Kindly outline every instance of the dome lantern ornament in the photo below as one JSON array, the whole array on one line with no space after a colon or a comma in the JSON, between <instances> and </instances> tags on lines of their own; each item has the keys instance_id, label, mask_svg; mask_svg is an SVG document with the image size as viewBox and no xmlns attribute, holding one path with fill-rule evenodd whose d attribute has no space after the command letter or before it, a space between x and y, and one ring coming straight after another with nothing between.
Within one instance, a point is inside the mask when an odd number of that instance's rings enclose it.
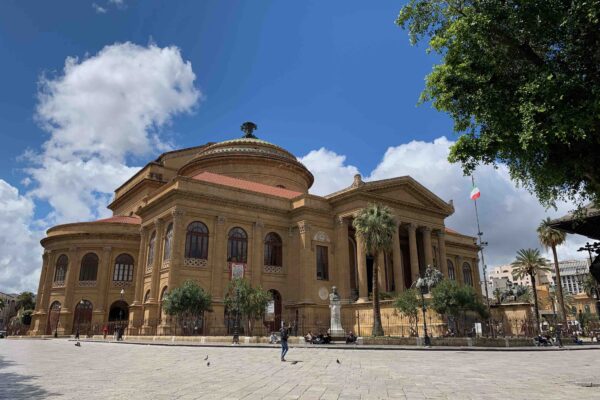
<instances>
[{"instance_id":1,"label":"dome lantern ornament","mask_svg":"<svg viewBox=\"0 0 600 400\"><path fill-rule=\"evenodd\" d=\"M257 129L257 125L255 123L251 122L247 121L249 122L245 122L241 125L241 129L244 133L244 134L243 138L250 139L257 139L257 138L254 134L253 136L253 131Z\"/></svg>"}]
</instances>

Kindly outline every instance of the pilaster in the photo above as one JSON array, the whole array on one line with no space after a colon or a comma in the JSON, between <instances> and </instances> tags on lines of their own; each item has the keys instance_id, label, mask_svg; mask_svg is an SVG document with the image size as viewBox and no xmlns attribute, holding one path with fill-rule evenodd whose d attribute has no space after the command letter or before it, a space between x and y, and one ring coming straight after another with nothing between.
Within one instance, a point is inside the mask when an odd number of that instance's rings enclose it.
<instances>
[{"instance_id":1,"label":"pilaster","mask_svg":"<svg viewBox=\"0 0 600 400\"><path fill-rule=\"evenodd\" d=\"M351 297L350 288L350 276L355 272L350 270L349 253L348 224L348 220L340 216L335 218L335 232L336 236L335 249L335 253L336 267L334 272L335 282L337 283L338 291L342 299L348 299Z\"/></svg>"},{"instance_id":2,"label":"pilaster","mask_svg":"<svg viewBox=\"0 0 600 400\"><path fill-rule=\"evenodd\" d=\"M440 265L438 266L441 272L443 273L444 277L448 278L447 258L445 240L445 234L444 229L436 231L438 243Z\"/></svg>"},{"instance_id":3,"label":"pilaster","mask_svg":"<svg viewBox=\"0 0 600 400\"><path fill-rule=\"evenodd\" d=\"M215 238L214 253L211 262L212 267L211 276L211 292L213 301L221 302L223 299L223 277L227 264L227 232L225 231L226 217L222 216L216 216L215 233Z\"/></svg>"},{"instance_id":4,"label":"pilaster","mask_svg":"<svg viewBox=\"0 0 600 400\"><path fill-rule=\"evenodd\" d=\"M253 247L252 254L253 256L249 268L251 275L251 281L253 286L262 286L262 276L264 260L264 223L261 221L256 221L253 225Z\"/></svg>"},{"instance_id":5,"label":"pilaster","mask_svg":"<svg viewBox=\"0 0 600 400\"><path fill-rule=\"evenodd\" d=\"M396 224L396 229L393 238L392 261L393 259L393 269L395 288L396 293L399 293L404 290L405 283L404 282L404 277L401 252L399 230L400 226L400 222L398 220Z\"/></svg>"}]
</instances>

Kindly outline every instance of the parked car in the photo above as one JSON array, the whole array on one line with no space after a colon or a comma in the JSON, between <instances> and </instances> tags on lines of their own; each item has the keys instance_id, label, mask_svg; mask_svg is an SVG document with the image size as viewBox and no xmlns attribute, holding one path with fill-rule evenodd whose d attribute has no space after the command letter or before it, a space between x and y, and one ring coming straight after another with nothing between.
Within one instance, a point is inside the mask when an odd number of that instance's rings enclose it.
<instances>
[{"instance_id":1,"label":"parked car","mask_svg":"<svg viewBox=\"0 0 600 400\"><path fill-rule=\"evenodd\" d=\"M6 333L8 332L5 331L0 331L0 338L4 338L6 337Z\"/></svg>"}]
</instances>

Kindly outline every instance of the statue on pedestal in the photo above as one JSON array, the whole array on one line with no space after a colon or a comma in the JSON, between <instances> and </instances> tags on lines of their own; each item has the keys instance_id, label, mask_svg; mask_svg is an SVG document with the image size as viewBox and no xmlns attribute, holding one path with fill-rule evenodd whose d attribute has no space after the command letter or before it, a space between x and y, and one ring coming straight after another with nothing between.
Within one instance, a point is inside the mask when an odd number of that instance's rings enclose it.
<instances>
[{"instance_id":1,"label":"statue on pedestal","mask_svg":"<svg viewBox=\"0 0 600 400\"><path fill-rule=\"evenodd\" d=\"M330 304L330 316L331 314L330 323L330 335L335 338L336 337L345 337L345 332L341 324L341 298L339 295L335 286L332 286L332 292L329 296Z\"/></svg>"}]
</instances>

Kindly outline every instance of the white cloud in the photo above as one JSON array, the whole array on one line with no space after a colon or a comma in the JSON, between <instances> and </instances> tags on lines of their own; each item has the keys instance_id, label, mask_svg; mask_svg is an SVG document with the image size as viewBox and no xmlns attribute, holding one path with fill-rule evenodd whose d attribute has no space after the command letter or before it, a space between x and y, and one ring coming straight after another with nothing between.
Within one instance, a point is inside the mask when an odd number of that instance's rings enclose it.
<instances>
[{"instance_id":1,"label":"white cloud","mask_svg":"<svg viewBox=\"0 0 600 400\"><path fill-rule=\"evenodd\" d=\"M63 73L55 78L41 78L38 96L37 119L51 137L44 144L41 152L27 155L35 166L27 170L34 188L30 193L34 198L48 201L54 210L48 217L49 223L91 219L106 215L105 207L115 188L138 170L126 164L127 156L144 156L165 148L159 148L157 137L160 128L169 122L177 114L191 112L201 95L194 85L195 76L190 63L183 60L177 47L140 46L130 43L108 45L97 54L82 60L70 57L66 59Z\"/></svg>"},{"instance_id":2,"label":"white cloud","mask_svg":"<svg viewBox=\"0 0 600 400\"><path fill-rule=\"evenodd\" d=\"M504 167L495 168L483 165L476 172L476 182L482 193L481 198L478 202L481 228L484 233L484 240L490 242L485 251L486 261L489 267L513 261L516 251L521 248L541 248L536 235L536 229L541 220L547 216L556 217L564 214L574 208L573 204L560 203L557 210L545 210L534 197L525 190L515 186ZM473 201L469 197L471 182L470 177L464 177L459 166L448 162L447 158L451 142L443 136L431 142L415 141L388 148L378 165L364 180L378 180L405 175L409 175L446 201L454 200L455 213L445 221L447 226L465 234L473 235L477 233ZM356 167L344 164L346 157L322 148L317 151L312 151L300 160L315 174L315 184L311 190L314 194L325 195L349 186L352 182L352 177L357 171ZM560 259L584 257L575 250L585 242L585 238L569 235L567 243L558 249ZM546 252L546 256L551 257L550 253Z\"/></svg>"},{"instance_id":3,"label":"white cloud","mask_svg":"<svg viewBox=\"0 0 600 400\"><path fill-rule=\"evenodd\" d=\"M2 290L10 293L26 289L34 291L39 281L39 271L41 263L42 248L39 243L44 232L32 230L31 223L34 210L34 205L32 200L19 194L18 190L0 178L0 250L0 282L2 282Z\"/></svg>"},{"instance_id":4,"label":"white cloud","mask_svg":"<svg viewBox=\"0 0 600 400\"><path fill-rule=\"evenodd\" d=\"M106 8L101 6L96 3L92 3L92 7L96 12L96 13L100 14L104 14L108 11L107 10Z\"/></svg>"},{"instance_id":5,"label":"white cloud","mask_svg":"<svg viewBox=\"0 0 600 400\"><path fill-rule=\"evenodd\" d=\"M344 165L346 157L331 151L321 147L319 150L313 150L303 157L298 160L305 165L313 174L315 178L315 182L311 188L311 193L319 195L326 195L343 188L347 187L352 182L354 175L358 173L358 169L351 165Z\"/></svg>"},{"instance_id":6,"label":"white cloud","mask_svg":"<svg viewBox=\"0 0 600 400\"><path fill-rule=\"evenodd\" d=\"M105 208L112 198L114 189L140 169L127 164L129 156L149 156L165 149L165 139L160 137L160 128L167 124L178 114L191 112L201 95L194 85L195 76L190 63L183 60L178 47L139 46L129 43L106 46L97 54L81 60L68 57L61 75L51 78L44 77L40 80L36 118L50 136L39 151L28 150L21 159L32 162L22 183L29 191L24 195L4 181L0 180L0 281L4 291L36 290L39 279L42 247L38 244L45 229L58 223L82 221L108 216L111 212ZM34 200L48 201L51 210L48 214L34 219Z\"/></svg>"}]
</instances>

